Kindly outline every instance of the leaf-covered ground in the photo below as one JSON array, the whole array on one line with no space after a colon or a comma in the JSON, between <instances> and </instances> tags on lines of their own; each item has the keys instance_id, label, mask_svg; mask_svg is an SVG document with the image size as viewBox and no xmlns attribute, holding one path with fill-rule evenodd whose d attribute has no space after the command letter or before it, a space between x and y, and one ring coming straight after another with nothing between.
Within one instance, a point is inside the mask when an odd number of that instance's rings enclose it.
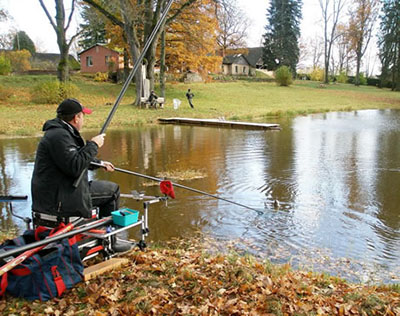
<instances>
[{"instance_id":1,"label":"leaf-covered ground","mask_svg":"<svg viewBox=\"0 0 400 316\"><path fill-rule=\"evenodd\" d=\"M199 241L178 240L161 246L153 246L143 252L136 251L124 256L130 258L130 264L85 283L81 283L58 299L43 303L37 301L29 302L7 296L0 301L0 311L2 315L153 315L391 315L400 315L400 286L386 286L374 287L347 283L343 280L325 275L291 270L289 266L276 266L258 261L252 257L239 255L232 253L225 255L208 253Z\"/></svg>"}]
</instances>

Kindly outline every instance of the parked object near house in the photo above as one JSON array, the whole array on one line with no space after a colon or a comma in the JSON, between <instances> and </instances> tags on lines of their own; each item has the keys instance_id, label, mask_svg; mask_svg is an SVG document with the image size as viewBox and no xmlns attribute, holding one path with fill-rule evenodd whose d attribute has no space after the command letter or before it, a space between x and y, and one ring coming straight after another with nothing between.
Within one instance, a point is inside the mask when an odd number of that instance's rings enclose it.
<instances>
[{"instance_id":1,"label":"parked object near house","mask_svg":"<svg viewBox=\"0 0 400 316\"><path fill-rule=\"evenodd\" d=\"M123 69L123 58L119 52L98 44L97 44L79 53L78 55L80 59L81 71L83 73L112 72L116 72L120 69Z\"/></svg>"},{"instance_id":2,"label":"parked object near house","mask_svg":"<svg viewBox=\"0 0 400 316\"><path fill-rule=\"evenodd\" d=\"M190 71L189 71L184 75L183 80L186 83L202 82L204 81L200 74L196 72Z\"/></svg>"},{"instance_id":3,"label":"parked object near house","mask_svg":"<svg viewBox=\"0 0 400 316\"><path fill-rule=\"evenodd\" d=\"M256 47L252 48L248 48L244 49L247 53L243 53L243 49L241 49L242 53L227 55L223 58L222 73L225 75L250 76L254 76L256 72L256 69L262 68L263 64L262 59L262 47Z\"/></svg>"}]
</instances>

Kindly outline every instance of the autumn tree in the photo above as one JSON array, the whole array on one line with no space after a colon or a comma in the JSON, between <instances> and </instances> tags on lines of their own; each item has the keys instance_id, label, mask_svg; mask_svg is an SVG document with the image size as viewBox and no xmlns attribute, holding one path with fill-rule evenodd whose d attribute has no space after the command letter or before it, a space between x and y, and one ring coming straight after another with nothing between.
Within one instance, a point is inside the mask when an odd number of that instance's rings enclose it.
<instances>
[{"instance_id":1,"label":"autumn tree","mask_svg":"<svg viewBox=\"0 0 400 316\"><path fill-rule=\"evenodd\" d=\"M319 0L322 15L324 34L324 82L329 84L329 69L332 51L333 46L339 35L337 31L337 28L345 2L345 0Z\"/></svg>"},{"instance_id":2,"label":"autumn tree","mask_svg":"<svg viewBox=\"0 0 400 316\"><path fill-rule=\"evenodd\" d=\"M266 32L263 36L264 40L263 55L264 64L268 70L275 70L281 66L288 66L294 75L296 72L296 68L299 58L299 48L300 26L302 15L301 10L302 4L301 0L271 0L267 13L268 23L265 28Z\"/></svg>"},{"instance_id":3,"label":"autumn tree","mask_svg":"<svg viewBox=\"0 0 400 316\"><path fill-rule=\"evenodd\" d=\"M59 80L63 82L67 81L69 78L69 63L68 65L69 51L70 47L75 38L80 34L78 32L68 40L67 37L67 32L71 24L72 19L74 11L76 4L76 0L71 0L71 8L69 14L67 18L63 0L54 0L56 12L55 19L52 18L43 0L39 0L40 4L46 15L56 34L57 38L57 43L59 48L60 54L60 58L57 70L57 75Z\"/></svg>"},{"instance_id":4,"label":"autumn tree","mask_svg":"<svg viewBox=\"0 0 400 316\"><path fill-rule=\"evenodd\" d=\"M140 54L142 48L150 36L155 26L159 20L162 12L167 3L167 0L147 1L144 2L140 0L135 1L125 0L120 0L119 3L107 1L93 0L81 0L85 3L95 8L114 24L122 28L127 42L129 46L129 52L134 63L137 60ZM160 35L165 26L162 26L157 33L145 55L147 71L147 77L150 81L150 89L154 88L154 68L156 61L156 51L157 45ZM171 22L196 0L177 0L174 4L164 25ZM140 78L141 80L141 73L140 68L135 77L137 96L141 96ZM136 104L140 101L137 97Z\"/></svg>"},{"instance_id":5,"label":"autumn tree","mask_svg":"<svg viewBox=\"0 0 400 316\"><path fill-rule=\"evenodd\" d=\"M368 45L372 36L372 32L379 13L379 0L354 0L350 9L350 16L347 33L351 48L355 52L356 58L356 71L355 84L357 87L360 83L360 68L362 59L368 47Z\"/></svg>"},{"instance_id":6,"label":"autumn tree","mask_svg":"<svg viewBox=\"0 0 400 316\"><path fill-rule=\"evenodd\" d=\"M381 18L379 42L380 58L382 64L381 85L384 86L389 81L391 82L392 90L400 91L400 2L397 0L384 0Z\"/></svg>"},{"instance_id":7,"label":"autumn tree","mask_svg":"<svg viewBox=\"0 0 400 316\"><path fill-rule=\"evenodd\" d=\"M219 24L215 15L214 4L212 0L198 0L191 6L190 10L186 10L178 17L166 27L166 62L170 72L183 73L189 70L194 70L201 73L206 74L220 69L222 58L214 55L218 47L216 41L217 34L215 30Z\"/></svg>"},{"instance_id":8,"label":"autumn tree","mask_svg":"<svg viewBox=\"0 0 400 316\"><path fill-rule=\"evenodd\" d=\"M303 66L307 63L311 63L311 69L315 69L321 66L321 60L323 53L323 39L317 35L313 37L305 38L301 38L299 45L299 62L299 66Z\"/></svg>"},{"instance_id":9,"label":"autumn tree","mask_svg":"<svg viewBox=\"0 0 400 316\"><path fill-rule=\"evenodd\" d=\"M338 62L338 67L337 71L339 74L344 72L347 76L350 69L350 65L354 62L354 50L352 50L352 45L349 40L348 33L348 27L343 24L339 24L337 28L338 35L336 44L337 48Z\"/></svg>"},{"instance_id":10,"label":"autumn tree","mask_svg":"<svg viewBox=\"0 0 400 316\"><path fill-rule=\"evenodd\" d=\"M216 40L223 57L226 55L227 49L234 49L246 47L247 31L250 25L250 22L243 11L238 6L236 0L222 0L224 1L214 2L216 16L218 21L217 36Z\"/></svg>"}]
</instances>

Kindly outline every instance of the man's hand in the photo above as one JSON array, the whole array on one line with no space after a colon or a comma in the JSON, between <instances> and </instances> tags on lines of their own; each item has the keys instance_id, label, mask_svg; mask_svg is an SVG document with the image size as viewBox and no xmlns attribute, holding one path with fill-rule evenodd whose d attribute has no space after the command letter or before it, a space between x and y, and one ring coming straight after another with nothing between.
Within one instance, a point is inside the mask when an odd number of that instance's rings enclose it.
<instances>
[{"instance_id":1,"label":"man's hand","mask_svg":"<svg viewBox=\"0 0 400 316\"><path fill-rule=\"evenodd\" d=\"M104 142L104 138L106 134L104 133L102 134L100 134L92 138L91 141L95 142L98 146L99 148L103 146Z\"/></svg>"},{"instance_id":2,"label":"man's hand","mask_svg":"<svg viewBox=\"0 0 400 316\"><path fill-rule=\"evenodd\" d=\"M102 166L106 169L106 171L110 172L114 171L114 167L113 164L107 161L101 161Z\"/></svg>"}]
</instances>

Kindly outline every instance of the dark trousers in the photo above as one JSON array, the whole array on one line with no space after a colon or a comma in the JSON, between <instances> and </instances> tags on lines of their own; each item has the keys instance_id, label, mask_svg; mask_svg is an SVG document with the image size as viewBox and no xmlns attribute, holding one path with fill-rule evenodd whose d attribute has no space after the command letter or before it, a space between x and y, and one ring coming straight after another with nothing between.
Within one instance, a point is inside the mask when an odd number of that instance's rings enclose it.
<instances>
[{"instance_id":1,"label":"dark trousers","mask_svg":"<svg viewBox=\"0 0 400 316\"><path fill-rule=\"evenodd\" d=\"M99 180L94 180L89 182L89 187L93 206L99 207L100 213L100 217L105 217L110 215L112 211L119 209L119 204L120 192L118 184L109 181Z\"/></svg>"},{"instance_id":2,"label":"dark trousers","mask_svg":"<svg viewBox=\"0 0 400 316\"><path fill-rule=\"evenodd\" d=\"M192 98L188 98L188 101L191 108L194 108L194 105L192 103Z\"/></svg>"}]
</instances>

